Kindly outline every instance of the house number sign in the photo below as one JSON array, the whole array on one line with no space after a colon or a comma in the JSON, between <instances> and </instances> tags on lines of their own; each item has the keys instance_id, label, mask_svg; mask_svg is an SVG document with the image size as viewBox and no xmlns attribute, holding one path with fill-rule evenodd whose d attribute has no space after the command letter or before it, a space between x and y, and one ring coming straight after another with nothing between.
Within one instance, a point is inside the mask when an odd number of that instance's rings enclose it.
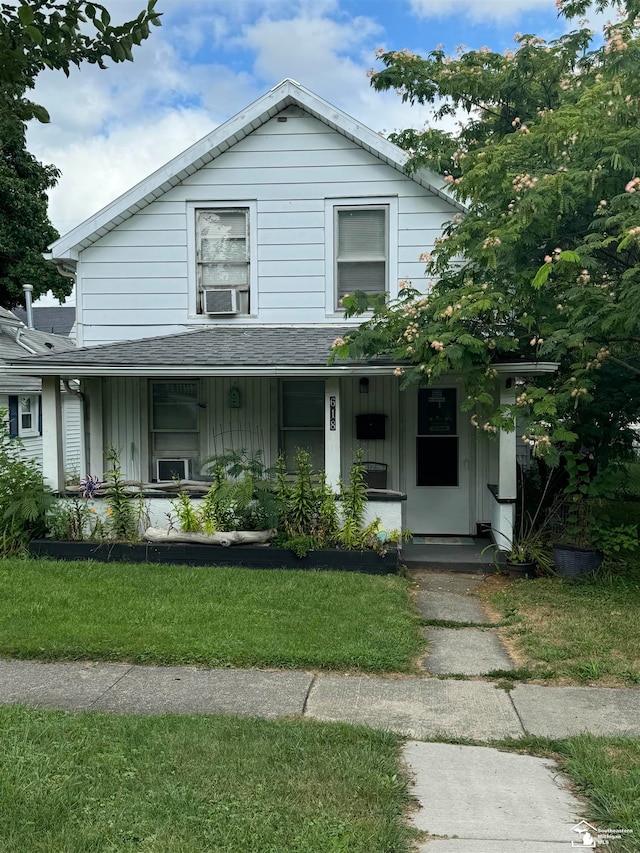
<instances>
[{"instance_id":1,"label":"house number sign","mask_svg":"<svg viewBox=\"0 0 640 853\"><path fill-rule=\"evenodd\" d=\"M330 431L336 431L336 396L330 396L329 401L329 406L330 410L329 415L329 427Z\"/></svg>"}]
</instances>

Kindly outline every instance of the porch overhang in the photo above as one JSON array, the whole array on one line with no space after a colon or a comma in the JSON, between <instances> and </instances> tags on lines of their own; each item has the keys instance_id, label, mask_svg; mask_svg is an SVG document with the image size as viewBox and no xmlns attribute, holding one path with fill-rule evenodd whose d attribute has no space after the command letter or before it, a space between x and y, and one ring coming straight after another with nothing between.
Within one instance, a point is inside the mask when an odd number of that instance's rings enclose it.
<instances>
[{"instance_id":1,"label":"porch overhang","mask_svg":"<svg viewBox=\"0 0 640 853\"><path fill-rule=\"evenodd\" d=\"M530 362L508 362L496 363L493 367L499 375L530 375L551 374L556 372L559 366L559 362L528 361Z\"/></svg>"},{"instance_id":2,"label":"porch overhang","mask_svg":"<svg viewBox=\"0 0 640 853\"><path fill-rule=\"evenodd\" d=\"M239 377L243 376L282 377L312 377L393 375L397 365L393 364L377 365L373 364L318 366L277 365L260 367L239 365L235 366L213 367L209 365L194 365L168 366L164 365L144 366L103 365L99 366L73 366L47 363L45 367L41 362L28 368L24 363L7 365L6 373L36 376L56 376L73 378L126 377L182 377Z\"/></svg>"}]
</instances>

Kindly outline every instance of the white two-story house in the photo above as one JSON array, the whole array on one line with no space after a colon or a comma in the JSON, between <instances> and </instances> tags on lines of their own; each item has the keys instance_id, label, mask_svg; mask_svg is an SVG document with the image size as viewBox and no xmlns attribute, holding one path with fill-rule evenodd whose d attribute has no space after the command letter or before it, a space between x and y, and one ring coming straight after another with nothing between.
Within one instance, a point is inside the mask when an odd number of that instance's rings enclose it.
<instances>
[{"instance_id":1,"label":"white two-story house","mask_svg":"<svg viewBox=\"0 0 640 853\"><path fill-rule=\"evenodd\" d=\"M46 476L56 489L61 485L59 380L68 376L81 380L89 438L87 470L99 475L105 470L104 449L111 444L119 450L125 476L145 482L202 476L204 459L230 450L260 451L269 465L281 450L290 460L296 447L307 447L332 484L346 476L356 448L361 447L372 470L371 485L381 489L371 497L394 505L397 519L417 533L470 534L487 521L508 532L515 495L516 435L503 433L494 442L470 427L469 414L459 411L463 377L454 375L438 386L402 389L393 364L385 361L327 363L332 342L355 323L345 319L340 301L344 294L360 290L396 296L401 279L426 288L421 254L429 251L445 225L460 208L439 175L428 172L405 174L406 153L290 79L286 80L51 246L53 262L77 275L77 350L31 359L27 370L42 378ZM505 367L495 392L512 395L513 370Z\"/></svg>"}]
</instances>

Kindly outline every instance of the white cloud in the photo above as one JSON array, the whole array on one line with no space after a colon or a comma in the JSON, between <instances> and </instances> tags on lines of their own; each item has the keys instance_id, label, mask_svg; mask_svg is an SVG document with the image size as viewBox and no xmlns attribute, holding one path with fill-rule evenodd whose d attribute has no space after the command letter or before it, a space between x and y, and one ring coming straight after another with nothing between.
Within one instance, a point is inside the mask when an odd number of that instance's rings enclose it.
<instances>
[{"instance_id":1,"label":"white cloud","mask_svg":"<svg viewBox=\"0 0 640 853\"><path fill-rule=\"evenodd\" d=\"M269 80L279 80L290 77L313 89L311 81L322 81L322 87L327 97L332 92L343 97L360 78L365 86L364 70L353 61L349 54L372 36L380 32L380 27L372 20L362 17L343 23L326 17L301 15L297 17L275 20L264 18L252 26L246 28L243 43L255 52L254 69L262 77Z\"/></svg>"},{"instance_id":2,"label":"white cloud","mask_svg":"<svg viewBox=\"0 0 640 853\"><path fill-rule=\"evenodd\" d=\"M214 128L209 115L200 110L177 110L166 114L163 118L142 120L134 126L128 125L112 132L106 136L96 136L57 148L49 149L48 154L63 173L58 186L51 195L50 215L57 228L64 233L117 197Z\"/></svg>"},{"instance_id":3,"label":"white cloud","mask_svg":"<svg viewBox=\"0 0 640 853\"><path fill-rule=\"evenodd\" d=\"M489 19L508 22L516 20L519 15L537 8L551 10L555 8L554 0L410 0L411 9L418 17L427 18L463 17L475 22L485 22Z\"/></svg>"},{"instance_id":4,"label":"white cloud","mask_svg":"<svg viewBox=\"0 0 640 853\"><path fill-rule=\"evenodd\" d=\"M366 74L367 68L374 63L374 49L378 46L382 30L378 23L369 18L363 17L342 21L316 15L301 15L296 17L278 20L264 18L245 30L243 43L255 52L254 68L257 75L273 84L287 77L294 79L376 131L396 129L412 125L423 125L430 113L429 107L409 107L393 92L377 93L370 86Z\"/></svg>"}]
</instances>

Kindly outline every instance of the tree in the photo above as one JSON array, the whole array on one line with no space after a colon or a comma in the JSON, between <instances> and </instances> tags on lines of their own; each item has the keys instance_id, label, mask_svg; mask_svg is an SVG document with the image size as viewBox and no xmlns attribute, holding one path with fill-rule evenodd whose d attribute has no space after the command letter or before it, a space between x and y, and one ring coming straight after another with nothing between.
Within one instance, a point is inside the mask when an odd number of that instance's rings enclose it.
<instances>
[{"instance_id":1,"label":"tree","mask_svg":"<svg viewBox=\"0 0 640 853\"><path fill-rule=\"evenodd\" d=\"M57 3L52 0L24 0L19 4L0 3L0 66L3 70L0 85L0 244L0 305L9 308L23 301L23 283L33 284L35 298L50 289L59 299L69 294L72 282L61 277L41 256L58 235L48 219L47 191L55 185L59 174L54 166L40 164L26 149L25 124L28 120L49 121L48 111L28 98L39 73L46 69L59 70L68 76L71 67L89 63L105 68L107 59L113 62L132 61L134 47L149 37L151 25L160 26L160 15L154 9L156 0L149 0L147 8L134 19L118 26L113 26L108 10L100 4L79 0Z\"/></svg>"},{"instance_id":2,"label":"tree","mask_svg":"<svg viewBox=\"0 0 640 853\"><path fill-rule=\"evenodd\" d=\"M376 90L397 89L405 101L436 104L435 118L462 112L468 117L455 132L407 129L390 137L411 154L410 170L426 167L442 173L454 196L468 206L466 215L455 215L430 255L425 255L426 273L434 282L427 295L407 286L389 306L358 293L343 299L348 315L373 308L373 315L336 350L335 355L386 353L406 361L405 381L432 381L450 370L468 375L466 409L475 411L471 422L489 432L514 427L515 417L528 420L527 435L537 451L558 455L556 449L584 439L604 446L614 438L618 446L630 444L629 424L640 416L640 182L640 64L639 0L628 0L623 17L605 27L604 45L584 25L549 44L533 35L516 35L517 49L501 55L485 49L448 57L438 48L423 59L406 51L379 54L385 69L370 74ZM513 406L501 408L494 400L495 363L500 359L554 361L560 365L554 378L523 385ZM556 0L561 15L571 18L585 11L588 0ZM610 4L597 0L600 10Z\"/></svg>"}]
</instances>

